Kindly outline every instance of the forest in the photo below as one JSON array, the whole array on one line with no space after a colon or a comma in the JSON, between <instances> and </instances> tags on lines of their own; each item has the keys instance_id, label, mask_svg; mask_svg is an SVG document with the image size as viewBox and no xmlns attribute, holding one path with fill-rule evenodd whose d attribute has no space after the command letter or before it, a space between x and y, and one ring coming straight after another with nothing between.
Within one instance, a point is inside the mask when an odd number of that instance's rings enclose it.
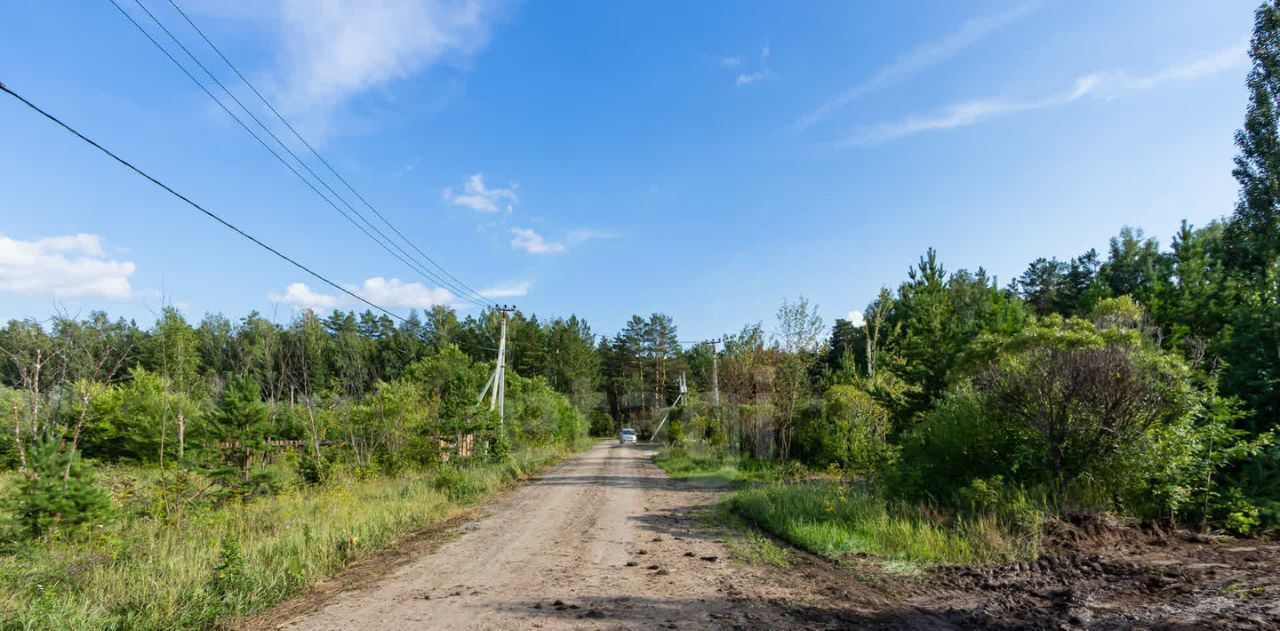
<instances>
[{"instance_id":1,"label":"forest","mask_svg":"<svg viewBox=\"0 0 1280 631\"><path fill-rule=\"evenodd\" d=\"M359 551L389 545L400 535L517 480L594 437L611 437L624 425L669 446L690 468L769 469L788 481L823 475L878 501L992 522L1008 533L1033 529L1049 516L1083 513L1110 514L1241 536L1275 534L1280 519L1280 186L1280 11L1264 6L1255 25L1246 120L1236 135L1238 204L1207 226L1179 225L1167 245L1126 226L1104 246L1066 259L1038 258L1004 285L984 269L949 269L932 248L866 305L863 322L825 321L803 296L781 302L774 321L749 324L714 341L683 342L673 319L661 312L634 316L608 336L577 316L542 318L516 310L507 321L508 392L504 419L477 400L495 363L502 311L466 314L440 305L398 321L377 313L299 311L287 318L209 314L196 321L172 306L142 325L100 312L9 322L0 332L0 406L9 422L0 449L2 507L0 583L17 594L4 605L6 624L171 628L260 608L339 568ZM768 486L732 500L752 521L787 536L779 506L806 500ZM850 494L813 489L824 503L855 502ZM163 553L179 560L162 572L145 563ZM130 586L143 575L162 586L134 595ZM82 606L87 589L106 607Z\"/></svg>"}]
</instances>

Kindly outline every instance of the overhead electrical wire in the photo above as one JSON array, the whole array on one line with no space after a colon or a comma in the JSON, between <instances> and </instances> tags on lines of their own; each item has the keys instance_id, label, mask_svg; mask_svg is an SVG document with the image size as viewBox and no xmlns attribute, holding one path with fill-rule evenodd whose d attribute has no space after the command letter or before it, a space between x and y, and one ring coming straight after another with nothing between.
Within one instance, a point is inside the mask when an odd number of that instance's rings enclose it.
<instances>
[{"instance_id":1,"label":"overhead electrical wire","mask_svg":"<svg viewBox=\"0 0 1280 631\"><path fill-rule=\"evenodd\" d=\"M469 292L431 272L420 263L414 261L412 256L383 233L321 178L268 127L259 119L188 49L139 0L135 0L139 6L210 78L224 92L268 135L306 171L334 196L347 207L345 211L327 196L234 112L183 64L176 58L115 0L109 0L123 16L212 100L247 133L266 149L269 153L314 193L367 237L405 265L434 283L445 286L460 299L482 308L487 308L492 305L475 291ZM366 225L361 225L355 217L359 218Z\"/></svg>"},{"instance_id":2,"label":"overhead electrical wire","mask_svg":"<svg viewBox=\"0 0 1280 631\"><path fill-rule=\"evenodd\" d=\"M379 211L343 176L296 129L246 77L238 68L187 14L174 0L167 1L187 23L215 52L234 73L273 114L325 167L331 173L389 228L434 267L472 294L486 300L484 296L459 279L424 252L395 226Z\"/></svg>"},{"instance_id":3,"label":"overhead electrical wire","mask_svg":"<svg viewBox=\"0 0 1280 631\"><path fill-rule=\"evenodd\" d=\"M0 82L0 90L9 95L62 128L154 184L227 228L331 287L393 318L405 322L405 318L377 304L349 289L333 281L264 242L187 197L148 173L118 155L4 85Z\"/></svg>"}]
</instances>

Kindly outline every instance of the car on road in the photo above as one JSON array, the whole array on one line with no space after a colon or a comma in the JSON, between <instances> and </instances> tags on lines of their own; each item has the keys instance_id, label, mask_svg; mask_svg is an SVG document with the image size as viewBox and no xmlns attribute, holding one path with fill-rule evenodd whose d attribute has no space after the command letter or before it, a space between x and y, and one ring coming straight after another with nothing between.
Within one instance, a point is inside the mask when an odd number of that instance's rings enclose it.
<instances>
[{"instance_id":1,"label":"car on road","mask_svg":"<svg viewBox=\"0 0 1280 631\"><path fill-rule=\"evenodd\" d=\"M623 428L619 434L619 444L636 443L637 441L637 435L635 430L631 428Z\"/></svg>"}]
</instances>

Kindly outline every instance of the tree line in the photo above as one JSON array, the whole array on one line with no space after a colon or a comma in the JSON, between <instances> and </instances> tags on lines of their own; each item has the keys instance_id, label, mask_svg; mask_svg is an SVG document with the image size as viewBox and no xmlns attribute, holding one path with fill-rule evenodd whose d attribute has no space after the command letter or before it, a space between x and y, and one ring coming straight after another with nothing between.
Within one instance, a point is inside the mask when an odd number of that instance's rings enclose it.
<instances>
[{"instance_id":1,"label":"tree line","mask_svg":"<svg viewBox=\"0 0 1280 631\"><path fill-rule=\"evenodd\" d=\"M742 454L883 480L901 494L952 505L1029 492L1058 507L1086 506L1227 525L1239 531L1280 522L1280 451L1271 443L1280 415L1280 186L1280 74L1280 3L1268 2L1257 10L1248 80L1250 99L1233 172L1241 192L1232 214L1199 228L1183 222L1166 249L1139 229L1123 228L1102 254L1093 249L1066 260L1039 257L1005 287L983 269L949 271L930 248L896 288L884 287L865 309L865 322L837 320L830 329L806 299L783 302L773 323L753 323L711 344L681 344L673 318L661 313L633 316L612 336L599 335L580 317L546 319L516 311L508 321L509 423L501 424L475 400L494 362L501 314L490 310L464 317L441 305L398 322L371 312L300 313L283 324L253 313L237 321L212 314L193 324L178 310L166 307L150 329L97 311L84 318L10 321L0 332L0 399L11 418L11 440L0 442L0 462L24 473L30 495L52 503L86 467L78 458L202 471L230 496L268 492L271 483L254 464L268 439L300 440L309 445L298 464L304 479L320 482L334 463L391 474L405 466L434 466L464 433L479 439L485 457L500 457L511 445L576 441L588 430L604 436L628 425L650 434L667 413L666 441L703 443ZM690 386L684 405L672 409L681 374Z\"/></svg>"}]
</instances>

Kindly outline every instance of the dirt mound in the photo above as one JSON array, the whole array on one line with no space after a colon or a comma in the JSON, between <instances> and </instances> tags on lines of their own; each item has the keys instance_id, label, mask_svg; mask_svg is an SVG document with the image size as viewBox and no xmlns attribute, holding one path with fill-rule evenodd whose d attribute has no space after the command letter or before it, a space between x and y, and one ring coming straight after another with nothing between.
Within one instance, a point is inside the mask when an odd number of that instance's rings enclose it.
<instances>
[{"instance_id":1,"label":"dirt mound","mask_svg":"<svg viewBox=\"0 0 1280 631\"><path fill-rule=\"evenodd\" d=\"M1280 628L1280 545L1270 542L1214 537L1183 531L1167 531L1156 525L1134 526L1090 518L1073 518L1047 526L1042 555L1033 561L983 568L948 568L936 570L910 590L906 601L915 606L935 610L957 626L973 628L1094 629L1161 628Z\"/></svg>"}]
</instances>

